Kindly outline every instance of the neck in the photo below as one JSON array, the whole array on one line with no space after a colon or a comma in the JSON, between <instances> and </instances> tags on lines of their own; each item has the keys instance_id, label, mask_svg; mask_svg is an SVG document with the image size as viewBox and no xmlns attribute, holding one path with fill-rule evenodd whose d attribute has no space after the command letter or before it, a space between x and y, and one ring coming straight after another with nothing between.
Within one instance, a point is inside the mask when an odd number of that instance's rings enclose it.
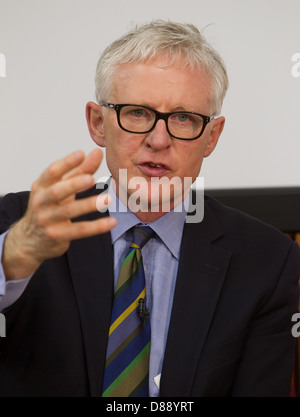
<instances>
[{"instance_id":1,"label":"neck","mask_svg":"<svg viewBox=\"0 0 300 417\"><path fill-rule=\"evenodd\" d=\"M185 208L187 206L184 202L188 195L190 190L190 186L182 192L176 195L171 198L160 198L158 202L157 199L147 200L146 201L141 198L134 199L132 193L131 195L119 193L114 186L113 187L115 194L119 200L129 210L143 223L148 223L153 222L157 220L173 210L179 212L186 211Z\"/></svg>"}]
</instances>

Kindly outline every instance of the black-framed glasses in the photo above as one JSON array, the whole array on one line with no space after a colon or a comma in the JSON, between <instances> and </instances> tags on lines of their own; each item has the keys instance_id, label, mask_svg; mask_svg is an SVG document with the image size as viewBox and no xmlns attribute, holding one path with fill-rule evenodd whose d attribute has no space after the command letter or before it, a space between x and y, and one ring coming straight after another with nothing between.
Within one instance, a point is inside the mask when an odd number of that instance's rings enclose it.
<instances>
[{"instance_id":1,"label":"black-framed glasses","mask_svg":"<svg viewBox=\"0 0 300 417\"><path fill-rule=\"evenodd\" d=\"M139 134L148 133L154 129L158 120L162 119L165 121L167 130L169 134L172 138L184 140L194 140L200 137L203 133L207 124L214 118L214 115L209 116L189 111L177 111L164 113L145 106L132 104L114 104L107 102L102 102L100 105L116 110L118 123L121 129L127 132Z\"/></svg>"}]
</instances>

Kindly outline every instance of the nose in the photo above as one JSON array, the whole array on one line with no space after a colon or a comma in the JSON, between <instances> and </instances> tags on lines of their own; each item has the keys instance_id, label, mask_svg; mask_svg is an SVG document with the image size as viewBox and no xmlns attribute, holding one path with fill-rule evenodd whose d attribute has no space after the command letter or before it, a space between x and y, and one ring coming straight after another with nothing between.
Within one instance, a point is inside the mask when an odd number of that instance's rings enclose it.
<instances>
[{"instance_id":1,"label":"nose","mask_svg":"<svg viewBox=\"0 0 300 417\"><path fill-rule=\"evenodd\" d=\"M153 130L147 134L145 141L146 147L150 147L154 150L161 150L167 148L171 145L172 141L172 139L169 134L166 127L166 121L161 119L159 120L158 120Z\"/></svg>"}]
</instances>

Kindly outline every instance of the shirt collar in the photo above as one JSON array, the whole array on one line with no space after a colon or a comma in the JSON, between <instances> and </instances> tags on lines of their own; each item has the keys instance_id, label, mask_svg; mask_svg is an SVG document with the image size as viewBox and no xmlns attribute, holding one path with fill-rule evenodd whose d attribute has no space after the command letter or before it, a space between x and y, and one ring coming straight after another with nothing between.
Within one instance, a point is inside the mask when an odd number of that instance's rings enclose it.
<instances>
[{"instance_id":1,"label":"shirt collar","mask_svg":"<svg viewBox=\"0 0 300 417\"><path fill-rule=\"evenodd\" d=\"M186 215L185 207L189 207L187 203L182 202L181 205L176 207L176 211L172 210L153 222L145 223L153 229L175 257L179 259L181 241ZM114 190L111 181L108 188L108 192L112 197L112 202L109 208L110 214L117 219L117 225L111 231L112 243L114 244L116 240L124 234L128 230L141 222L122 202L117 196ZM189 195L185 198L188 199Z\"/></svg>"}]
</instances>

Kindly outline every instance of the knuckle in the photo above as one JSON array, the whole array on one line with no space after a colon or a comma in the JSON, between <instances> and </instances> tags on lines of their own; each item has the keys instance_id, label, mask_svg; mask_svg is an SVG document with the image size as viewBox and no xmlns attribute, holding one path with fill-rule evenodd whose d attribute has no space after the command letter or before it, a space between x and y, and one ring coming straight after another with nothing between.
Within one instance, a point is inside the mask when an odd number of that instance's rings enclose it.
<instances>
[{"instance_id":1,"label":"knuckle","mask_svg":"<svg viewBox=\"0 0 300 417\"><path fill-rule=\"evenodd\" d=\"M48 241L54 241L58 240L58 232L56 228L51 226L49 226L45 228L45 235Z\"/></svg>"},{"instance_id":2,"label":"knuckle","mask_svg":"<svg viewBox=\"0 0 300 417\"><path fill-rule=\"evenodd\" d=\"M78 229L79 235L84 236L86 236L88 234L89 228L89 224L86 222L82 222L82 223L77 226L79 226Z\"/></svg>"},{"instance_id":3,"label":"knuckle","mask_svg":"<svg viewBox=\"0 0 300 417\"><path fill-rule=\"evenodd\" d=\"M49 193L51 200L58 200L59 198L59 194L57 188L55 186L51 186L53 187L50 187L48 191L49 191Z\"/></svg>"},{"instance_id":4,"label":"knuckle","mask_svg":"<svg viewBox=\"0 0 300 417\"><path fill-rule=\"evenodd\" d=\"M80 237L88 237L94 235L96 232L95 228L92 226L94 226L93 222L89 221L85 221L78 223L77 236Z\"/></svg>"},{"instance_id":5,"label":"knuckle","mask_svg":"<svg viewBox=\"0 0 300 417\"><path fill-rule=\"evenodd\" d=\"M35 212L39 212L40 209L42 205L42 201L40 195L37 193L32 196L31 203L32 210Z\"/></svg>"},{"instance_id":6,"label":"knuckle","mask_svg":"<svg viewBox=\"0 0 300 417\"><path fill-rule=\"evenodd\" d=\"M48 176L53 179L57 177L58 173L57 167L55 162L50 164L47 170L48 172Z\"/></svg>"},{"instance_id":7,"label":"knuckle","mask_svg":"<svg viewBox=\"0 0 300 417\"><path fill-rule=\"evenodd\" d=\"M45 216L43 216L40 212L36 217L36 223L38 227L38 228L42 229L46 228L47 223L46 220Z\"/></svg>"},{"instance_id":8,"label":"knuckle","mask_svg":"<svg viewBox=\"0 0 300 417\"><path fill-rule=\"evenodd\" d=\"M37 192L39 188L39 181L37 180L35 181L34 181L31 187L31 192L32 194Z\"/></svg>"}]
</instances>

